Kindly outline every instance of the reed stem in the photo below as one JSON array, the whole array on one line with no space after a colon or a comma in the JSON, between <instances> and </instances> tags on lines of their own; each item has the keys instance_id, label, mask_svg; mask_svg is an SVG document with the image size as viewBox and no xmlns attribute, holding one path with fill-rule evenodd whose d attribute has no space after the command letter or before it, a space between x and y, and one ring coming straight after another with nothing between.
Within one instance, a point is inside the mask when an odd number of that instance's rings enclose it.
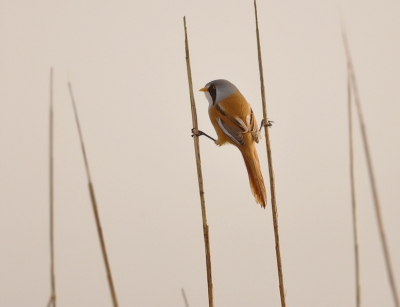
<instances>
[{"instance_id":1,"label":"reed stem","mask_svg":"<svg viewBox=\"0 0 400 307\"><path fill-rule=\"evenodd\" d=\"M348 71L348 80L347 84L348 98L348 113L349 135L349 141L350 173L351 195L352 210L353 232L354 245L355 267L355 275L356 297L356 307L360 307L361 302L360 287L360 274L359 257L358 238L357 215L356 199L355 188L354 165L354 149L353 134L352 111L352 104L351 83L350 79L349 70Z\"/></svg>"},{"instance_id":2,"label":"reed stem","mask_svg":"<svg viewBox=\"0 0 400 307\"><path fill-rule=\"evenodd\" d=\"M366 130L361 105L361 103L357 86L355 74L351 57L350 49L348 44L346 32L343 22L342 23L342 37L347 60L348 70L350 80L350 84L354 93L355 103L359 121L365 155L366 157L368 171L372 193L375 210L379 231L384 258L388 277L394 302L396 307L400 307L399 299L396 288L395 281L391 264L389 252L384 229L383 221L381 215L380 205L378 195L372 164L372 161L369 148Z\"/></svg>"},{"instance_id":3,"label":"reed stem","mask_svg":"<svg viewBox=\"0 0 400 307\"><path fill-rule=\"evenodd\" d=\"M50 222L50 258L51 288L51 296L50 301L53 307L56 307L56 297L55 274L55 270L54 247L54 177L53 140L54 131L53 104L53 69L51 66L50 75L50 94L49 117L49 196L50 210L49 214Z\"/></svg>"},{"instance_id":4,"label":"reed stem","mask_svg":"<svg viewBox=\"0 0 400 307\"><path fill-rule=\"evenodd\" d=\"M207 273L208 295L209 307L214 307L212 276L211 263L210 240L209 239L209 228L207 222L206 210L204 192L200 152L199 139L196 133L194 133L193 139L194 143L197 171L199 190L201 205L203 228L204 241L205 245L206 267ZM188 80L189 87L191 108L193 128L195 132L197 132L198 132L198 127L196 107L194 97L191 71L188 39L186 23L186 18L184 17L185 44L186 60Z\"/></svg>"},{"instance_id":5,"label":"reed stem","mask_svg":"<svg viewBox=\"0 0 400 307\"><path fill-rule=\"evenodd\" d=\"M89 167L86 153L82 134L79 120L76 106L75 101L73 96L72 87L70 83L68 83L69 90L72 103L79 135L81 147L82 151L87 175L89 192L95 219L98 235L101 247L102 253L107 275L112 301L114 307L118 307L117 295L115 290L108 258L107 253L105 242L102 229L96 200L94 190L91 179Z\"/></svg>"},{"instance_id":6,"label":"reed stem","mask_svg":"<svg viewBox=\"0 0 400 307\"><path fill-rule=\"evenodd\" d=\"M279 236L278 219L278 213L276 201L275 182L272 159L270 139L269 136L269 129L266 125L264 130L265 134L265 137L268 161L269 171L270 184L271 198L271 205L273 221L275 244L276 257L278 274L280 298L282 307L286 306L284 285L281 255L280 248ZM255 19L258 55L259 68L261 91L264 124L268 123L267 111L265 93L263 70L260 40L258 24L258 17L256 0L254 0Z\"/></svg>"},{"instance_id":7,"label":"reed stem","mask_svg":"<svg viewBox=\"0 0 400 307\"><path fill-rule=\"evenodd\" d=\"M185 293L185 290L182 288L181 290L183 298L185 305L185 307L189 307L189 303Z\"/></svg>"}]
</instances>

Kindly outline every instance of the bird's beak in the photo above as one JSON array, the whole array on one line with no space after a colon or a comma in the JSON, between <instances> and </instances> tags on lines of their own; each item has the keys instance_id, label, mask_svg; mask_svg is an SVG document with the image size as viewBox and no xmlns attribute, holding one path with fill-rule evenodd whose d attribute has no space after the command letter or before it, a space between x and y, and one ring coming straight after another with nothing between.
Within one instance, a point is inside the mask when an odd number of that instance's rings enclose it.
<instances>
[{"instance_id":1,"label":"bird's beak","mask_svg":"<svg viewBox=\"0 0 400 307\"><path fill-rule=\"evenodd\" d=\"M208 89L204 87L202 88L198 91L207 92L208 90Z\"/></svg>"}]
</instances>

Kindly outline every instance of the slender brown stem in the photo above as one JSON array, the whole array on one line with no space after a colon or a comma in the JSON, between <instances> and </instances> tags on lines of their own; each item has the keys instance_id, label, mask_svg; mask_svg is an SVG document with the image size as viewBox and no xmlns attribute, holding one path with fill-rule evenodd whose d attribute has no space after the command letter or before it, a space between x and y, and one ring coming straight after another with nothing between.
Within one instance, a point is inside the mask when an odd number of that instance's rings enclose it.
<instances>
[{"instance_id":1,"label":"slender brown stem","mask_svg":"<svg viewBox=\"0 0 400 307\"><path fill-rule=\"evenodd\" d=\"M205 245L206 267L207 273L208 293L209 307L214 307L213 294L213 285L212 281L211 260L210 245L209 236L209 230L207 222L205 201L203 183L201 164L199 141L199 137L197 135L198 130L197 115L193 91L192 79L190 61L188 40L186 24L186 18L184 17L185 42L186 60L188 79L190 95L190 99L192 116L192 120L194 131L195 132L193 137L194 143L196 161L198 178L199 192L200 196L203 227L204 241Z\"/></svg>"},{"instance_id":2,"label":"slender brown stem","mask_svg":"<svg viewBox=\"0 0 400 307\"><path fill-rule=\"evenodd\" d=\"M185 291L183 288L181 290L185 305L185 307L189 307L189 303L186 296Z\"/></svg>"},{"instance_id":3,"label":"slender brown stem","mask_svg":"<svg viewBox=\"0 0 400 307\"><path fill-rule=\"evenodd\" d=\"M74 111L77 126L79 135L82 152L83 154L86 171L88 181L88 185L91 201L95 219L100 243L104 262L107 274L107 277L111 294L113 305L114 307L118 306L117 298L115 290L108 258L106 248L105 242L103 234L96 200L94 190L91 179L88 162L81 130L75 101L73 96L72 87L70 83L68 83L69 90Z\"/></svg>"},{"instance_id":4,"label":"slender brown stem","mask_svg":"<svg viewBox=\"0 0 400 307\"><path fill-rule=\"evenodd\" d=\"M50 73L50 94L49 117L49 186L50 218L50 255L51 289L51 296L52 306L56 307L56 298L55 275L55 270L54 247L54 178L53 140L54 125L53 116L53 68L51 68Z\"/></svg>"},{"instance_id":5,"label":"slender brown stem","mask_svg":"<svg viewBox=\"0 0 400 307\"><path fill-rule=\"evenodd\" d=\"M350 83L352 87L355 99L355 103L359 121L363 144L366 159L372 193L375 210L379 231L388 277L394 302L396 307L399 307L400 305L391 264L390 257L385 235L383 221L381 215L379 200L375 180L370 152L368 142L364 120L362 112L361 103L358 90L353 66L345 28L342 21L342 34L350 78Z\"/></svg>"},{"instance_id":6,"label":"slender brown stem","mask_svg":"<svg viewBox=\"0 0 400 307\"><path fill-rule=\"evenodd\" d=\"M360 274L359 257L358 238L357 213L355 187L354 167L353 134L352 111L352 105L351 84L349 72L348 68L348 80L347 84L348 98L348 107L349 141L350 170L351 197L352 208L353 230L354 245L355 267L355 275L356 297L356 307L360 307L361 302L360 287Z\"/></svg>"},{"instance_id":7,"label":"slender brown stem","mask_svg":"<svg viewBox=\"0 0 400 307\"><path fill-rule=\"evenodd\" d=\"M276 257L278 274L280 298L282 307L286 306L284 285L283 276L281 256L279 238L278 217L275 188L275 183L273 167L270 140L269 135L269 131L268 127L264 127L267 153L269 170L270 185L271 197L271 205L273 220L275 243ZM263 70L260 41L258 24L258 20L257 7L256 0L254 0L256 31L257 42L258 56L261 91L264 123L268 123L265 92Z\"/></svg>"},{"instance_id":8,"label":"slender brown stem","mask_svg":"<svg viewBox=\"0 0 400 307\"><path fill-rule=\"evenodd\" d=\"M46 307L50 307L55 306L53 304L54 300L53 299L53 295L50 295L49 301L48 302L46 306Z\"/></svg>"}]
</instances>

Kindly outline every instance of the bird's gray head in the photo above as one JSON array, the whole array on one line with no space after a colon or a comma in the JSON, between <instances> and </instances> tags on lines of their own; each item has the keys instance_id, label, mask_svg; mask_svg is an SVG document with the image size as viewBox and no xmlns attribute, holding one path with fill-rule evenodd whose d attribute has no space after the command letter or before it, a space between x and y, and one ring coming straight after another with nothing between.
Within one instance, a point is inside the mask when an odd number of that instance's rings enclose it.
<instances>
[{"instance_id":1,"label":"bird's gray head","mask_svg":"<svg viewBox=\"0 0 400 307\"><path fill-rule=\"evenodd\" d=\"M235 85L234 85L228 81L223 79L218 79L210 82L206 84L204 88L200 89L200 91L203 91L209 103L209 108L213 106L216 103L228 97L238 91L238 90Z\"/></svg>"}]
</instances>

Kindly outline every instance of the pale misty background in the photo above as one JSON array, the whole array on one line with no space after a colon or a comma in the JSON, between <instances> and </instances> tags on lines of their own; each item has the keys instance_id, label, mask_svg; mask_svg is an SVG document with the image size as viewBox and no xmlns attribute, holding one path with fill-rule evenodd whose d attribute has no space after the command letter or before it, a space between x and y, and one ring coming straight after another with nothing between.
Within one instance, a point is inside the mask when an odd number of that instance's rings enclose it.
<instances>
[{"instance_id":1,"label":"pale misty background","mask_svg":"<svg viewBox=\"0 0 400 307\"><path fill-rule=\"evenodd\" d=\"M121 306L184 306L180 288L185 288L191 307L208 305L203 237L194 152L184 49L183 15L187 17L195 94L200 128L211 135L215 133L209 121L205 96L197 90L213 79L226 78L237 86L252 105L259 122L262 117L252 1L0 1L0 150L0 307L45 306L50 296L48 154L49 67L54 66L55 132L55 207L56 281L58 306L112 306L91 207L83 161L67 85L71 81L77 104L118 298ZM340 7L346 23L365 117L388 242L398 288L400 284L400 162L400 82L400 1L259 1L258 5L269 119L276 122L270 131L276 181L287 306L355 306L353 245L350 202L346 88L346 64L340 31ZM280 306L270 202L265 211L255 203L249 187L245 167L238 150L232 146L218 147L204 137L200 139L210 236L216 306ZM362 307L393 306L383 259L358 127L356 131L356 171L360 242ZM264 140L257 146L265 179L269 183Z\"/></svg>"}]
</instances>

